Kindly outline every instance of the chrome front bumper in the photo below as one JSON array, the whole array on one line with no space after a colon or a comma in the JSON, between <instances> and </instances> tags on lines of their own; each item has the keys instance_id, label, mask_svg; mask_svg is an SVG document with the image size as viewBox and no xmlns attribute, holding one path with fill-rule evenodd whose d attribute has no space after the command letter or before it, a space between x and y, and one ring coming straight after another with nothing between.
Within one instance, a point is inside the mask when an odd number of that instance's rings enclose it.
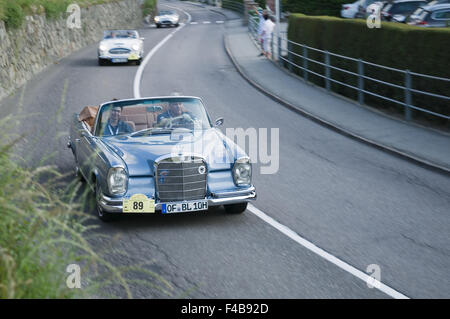
<instances>
[{"instance_id":1,"label":"chrome front bumper","mask_svg":"<svg viewBox=\"0 0 450 319\"><path fill-rule=\"evenodd\" d=\"M232 192L220 193L211 193L211 196L207 198L208 202L208 207L218 206L223 205L234 204L256 200L257 196L255 187L251 187L244 190ZM105 211L111 213L122 213L123 198L112 198L105 195L101 194L98 204ZM155 211L162 211L162 203L155 203Z\"/></svg>"}]
</instances>

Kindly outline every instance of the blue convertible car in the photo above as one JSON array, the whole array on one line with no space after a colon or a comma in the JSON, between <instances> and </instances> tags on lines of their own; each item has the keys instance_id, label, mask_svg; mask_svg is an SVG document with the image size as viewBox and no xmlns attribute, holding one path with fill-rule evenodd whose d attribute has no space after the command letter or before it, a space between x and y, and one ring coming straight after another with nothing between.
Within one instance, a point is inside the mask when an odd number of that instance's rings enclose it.
<instances>
[{"instance_id":1,"label":"blue convertible car","mask_svg":"<svg viewBox=\"0 0 450 319\"><path fill-rule=\"evenodd\" d=\"M226 212L233 213L241 213L245 211L248 201L256 199L256 192L251 180L252 168L250 160L243 150L216 128L223 123L223 119L218 119L213 126L200 98L194 97L185 97L177 96L122 100L108 102L96 107L87 107L79 114L74 115L71 127L68 146L74 154L77 172L84 178L95 193L96 211L100 219L104 221L110 220L115 213L152 213L159 212L165 214L206 210L212 206L224 205Z\"/></svg>"}]
</instances>

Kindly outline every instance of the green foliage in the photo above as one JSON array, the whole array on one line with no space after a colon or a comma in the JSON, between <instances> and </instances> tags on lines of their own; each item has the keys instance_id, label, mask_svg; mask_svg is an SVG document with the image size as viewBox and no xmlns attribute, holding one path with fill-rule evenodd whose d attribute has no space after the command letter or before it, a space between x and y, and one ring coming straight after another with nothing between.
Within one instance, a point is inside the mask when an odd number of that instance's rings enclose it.
<instances>
[{"instance_id":1,"label":"green foliage","mask_svg":"<svg viewBox=\"0 0 450 319\"><path fill-rule=\"evenodd\" d=\"M93 225L90 216L81 212L82 203L88 202L93 197L86 186L84 192L82 184L76 179L70 182L51 166L28 169L16 164L22 160L11 155L11 149L21 138L12 138L2 133L11 131L11 126L17 121L10 116L0 120L0 182L0 299L21 298L80 298L107 297L105 288L113 287L115 291L123 291L123 296L132 297L130 284L140 287L145 285L161 291L169 297L172 293L170 284L160 276L138 265L127 267L113 266L104 256L109 253L115 258L128 258L125 252L114 251L110 252L101 247L102 255L92 248L90 242L104 239L114 245L116 240L108 236L93 231L97 226ZM68 264L78 264L81 268L82 289L69 289L65 283L69 274L66 271ZM136 280L130 277L136 273L141 279L143 273L148 279Z\"/></svg>"},{"instance_id":2,"label":"green foliage","mask_svg":"<svg viewBox=\"0 0 450 319\"><path fill-rule=\"evenodd\" d=\"M3 11L4 19L7 28L15 28L19 27L22 23L24 19L25 15L21 7L17 2L9 1L5 1L1 3L0 3L3 7L1 11Z\"/></svg>"},{"instance_id":3,"label":"green foliage","mask_svg":"<svg viewBox=\"0 0 450 319\"><path fill-rule=\"evenodd\" d=\"M403 70L409 69L413 72L436 76L450 78L450 62L446 48L450 48L450 28L424 28L395 23L382 22L381 29L369 29L364 20L348 20L339 18L322 16L316 17L299 14L292 14L289 19L288 38L295 42L307 45L311 47L370 62ZM447 101L441 99L413 93L412 98L412 105L450 116L450 109ZM447 82L412 76L412 88L450 97L450 87ZM397 72L365 65L364 75L403 86L405 82L404 74ZM403 89L391 87L365 79L365 90L404 102L405 93ZM365 103L380 108L387 108L403 113L403 106L366 94ZM358 73L357 62L331 56L330 63L334 66ZM334 79L357 87L357 77L343 72L331 69L331 75ZM333 83L331 89L336 92L354 99L358 96L356 90L337 84ZM309 50L308 57L321 61L325 59L324 54ZM310 62L311 70L320 74L324 74L324 67ZM310 74L310 81L324 87L324 79ZM444 121L417 111L415 115L433 120L446 125ZM294 62L299 65L303 65L303 58L294 56ZM302 49L296 45L293 50L299 54L303 54ZM302 75L302 71L297 72Z\"/></svg>"},{"instance_id":4,"label":"green foliage","mask_svg":"<svg viewBox=\"0 0 450 319\"><path fill-rule=\"evenodd\" d=\"M154 14L155 9L156 11L157 0L145 0L143 6L143 12L144 16L151 14Z\"/></svg>"},{"instance_id":5,"label":"green foliage","mask_svg":"<svg viewBox=\"0 0 450 319\"><path fill-rule=\"evenodd\" d=\"M283 12L294 12L306 14L311 15L318 15L339 16L342 4L354 2L347 0L282 0L281 4Z\"/></svg>"}]
</instances>

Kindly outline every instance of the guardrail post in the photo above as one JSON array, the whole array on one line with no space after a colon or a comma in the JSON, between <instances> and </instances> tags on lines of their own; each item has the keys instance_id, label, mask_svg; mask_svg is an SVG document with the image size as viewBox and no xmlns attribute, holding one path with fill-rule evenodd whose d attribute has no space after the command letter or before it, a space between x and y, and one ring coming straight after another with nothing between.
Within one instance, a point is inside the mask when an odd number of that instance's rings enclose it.
<instances>
[{"instance_id":1,"label":"guardrail post","mask_svg":"<svg viewBox=\"0 0 450 319\"><path fill-rule=\"evenodd\" d=\"M329 52L327 51L325 51L325 76L326 84L325 82L326 90L329 91L330 91L330 59Z\"/></svg>"},{"instance_id":2,"label":"guardrail post","mask_svg":"<svg viewBox=\"0 0 450 319\"><path fill-rule=\"evenodd\" d=\"M364 77L363 79L364 73L364 65L362 60L360 58L358 61L358 101L360 105L364 104L364 91L363 93L364 87Z\"/></svg>"},{"instance_id":3,"label":"guardrail post","mask_svg":"<svg viewBox=\"0 0 450 319\"><path fill-rule=\"evenodd\" d=\"M289 72L292 72L293 67L292 62L293 64L292 50L292 43L288 41L287 45L288 55L288 62L289 60L288 66Z\"/></svg>"},{"instance_id":4,"label":"guardrail post","mask_svg":"<svg viewBox=\"0 0 450 319\"><path fill-rule=\"evenodd\" d=\"M272 32L271 37L271 44L270 42L271 53L270 55L273 60L273 54L275 50L274 49L274 35Z\"/></svg>"},{"instance_id":5,"label":"guardrail post","mask_svg":"<svg viewBox=\"0 0 450 319\"><path fill-rule=\"evenodd\" d=\"M411 88L411 75L409 70L406 70L405 75L405 119L406 121L410 121L411 119L411 109L410 107L412 103Z\"/></svg>"},{"instance_id":6,"label":"guardrail post","mask_svg":"<svg viewBox=\"0 0 450 319\"><path fill-rule=\"evenodd\" d=\"M306 83L308 80L308 62L307 57L308 59L308 53L306 45L303 45L303 59L304 75L304 79Z\"/></svg>"},{"instance_id":7,"label":"guardrail post","mask_svg":"<svg viewBox=\"0 0 450 319\"><path fill-rule=\"evenodd\" d=\"M281 36L278 36L277 39L277 47L278 51L277 55L279 66L282 66L283 59L282 61L281 56Z\"/></svg>"}]
</instances>

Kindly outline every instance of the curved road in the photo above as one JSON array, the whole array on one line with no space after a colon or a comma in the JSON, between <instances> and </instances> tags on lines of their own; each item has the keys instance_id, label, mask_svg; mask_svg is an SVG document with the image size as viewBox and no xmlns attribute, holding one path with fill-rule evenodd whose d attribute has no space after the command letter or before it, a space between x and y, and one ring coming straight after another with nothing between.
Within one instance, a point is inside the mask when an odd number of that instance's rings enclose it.
<instances>
[{"instance_id":1,"label":"curved road","mask_svg":"<svg viewBox=\"0 0 450 319\"><path fill-rule=\"evenodd\" d=\"M160 5L167 4L188 12L196 24L188 24L172 36L152 57L143 71L140 89L141 96L168 95L174 92L202 97L212 118L225 117L225 128L279 128L280 167L276 174L260 175L259 164L254 166L254 181L259 195L254 206L280 223L337 258L364 272L370 264L380 265L382 283L411 298L448 298L450 294L450 179L352 140L320 126L286 109L257 91L239 76L224 51L223 37L227 29L224 16L197 5L175 1L165 2L160 1ZM365 282L320 256L307 249L249 211L239 216L226 215L223 209L213 209L206 213L166 216L127 216L114 223L100 225L100 233L110 236L114 250L126 252L128 256L111 255L117 264L126 265L150 263L147 268L160 274L173 284L172 297L215 298L388 298L392 297L376 289L370 289ZM86 105L96 105L112 98L133 98L133 83L137 69L136 65L97 67L96 44L75 53L43 71L25 86L0 104L0 117L10 113L22 116L15 125L17 132L25 132L27 137L17 148L17 154L22 155L30 166L38 163L55 164L61 172L70 172L74 166L72 153L65 147L71 115ZM145 38L146 54L174 29L148 27L139 31ZM170 297L151 287L135 286L132 291L135 297ZM110 246L110 241L100 237L94 243L99 250ZM183 22L188 17L180 10Z\"/></svg>"}]
</instances>

